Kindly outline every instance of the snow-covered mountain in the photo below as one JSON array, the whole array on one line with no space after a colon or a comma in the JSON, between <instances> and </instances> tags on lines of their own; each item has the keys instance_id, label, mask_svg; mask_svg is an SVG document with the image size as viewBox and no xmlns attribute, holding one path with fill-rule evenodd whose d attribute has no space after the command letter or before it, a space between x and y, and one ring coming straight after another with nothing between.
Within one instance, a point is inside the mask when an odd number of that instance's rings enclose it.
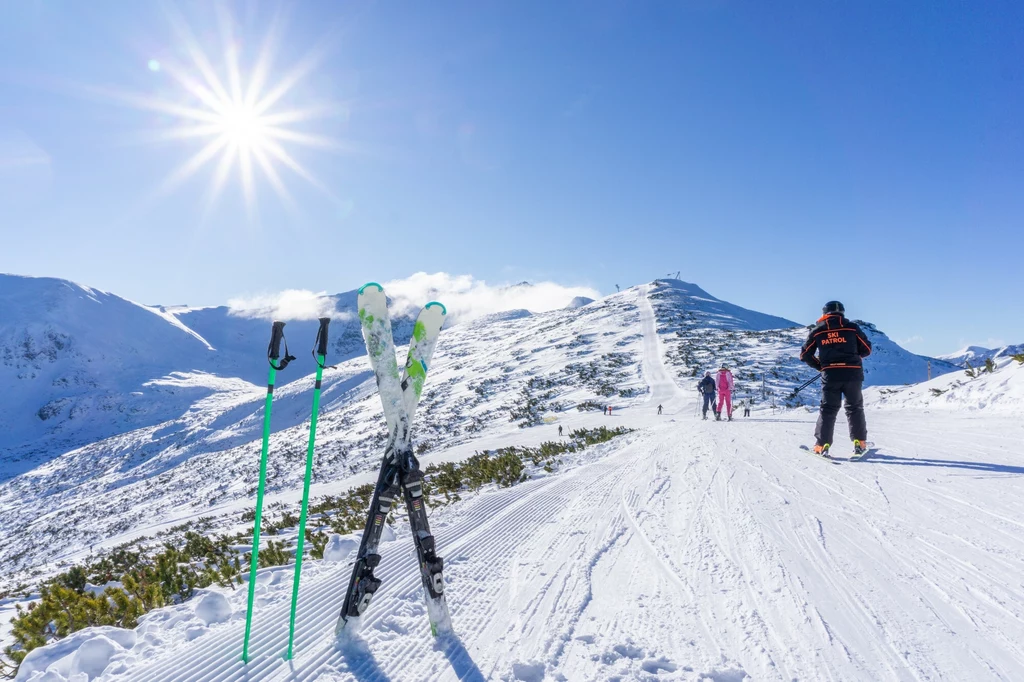
<instances>
[{"instance_id":1,"label":"snow-covered mountain","mask_svg":"<svg viewBox=\"0 0 1024 682\"><path fill-rule=\"evenodd\" d=\"M158 356L159 362L138 361L131 374L112 375L108 392L113 405L135 394L155 411L130 421L94 410L87 419L63 412L63 423L77 426L83 445L61 446L31 403L17 418L34 421L36 441L15 441L28 455L4 444L0 485L0 527L18 542L0 545L0 561L7 579L14 579L13 567L28 569L50 559L195 514L225 514L240 503L248 504L255 485L265 388L256 383L265 375L268 322L236 318L225 308L161 311L104 295L128 322L124 325L106 324L98 332L65 324L59 314L38 325L66 339L65 348L85 346L84 339L117 337L150 318L165 326L129 350L133 358ZM510 420L525 426L539 423L544 414L576 409L576 404L614 399L620 406L635 400L643 389L638 377L636 306L620 295L581 308L538 314L518 310L494 315L445 330L421 409L417 451L424 453L477 439ZM330 361L338 366L325 374L315 476L323 485L375 468L386 434L360 334L350 321L332 324ZM316 322L294 322L285 329L297 360L277 375L268 491L291 490L302 477L313 361L302 349L312 346ZM87 390L66 394L49 379L96 366L94 357L71 354L48 365L33 356L40 369L9 379L7 396L24 384L36 386L35 402L51 405L54 393L74 404L93 398ZM392 325L397 339L409 338L413 319L400 318ZM354 301L354 294L342 294L335 303L343 314ZM42 284L78 292L90 291L50 279ZM85 293L66 304L68 310L92 301ZM20 326L10 325L9 337L20 338L26 313Z\"/></svg>"},{"instance_id":2,"label":"snow-covered mountain","mask_svg":"<svg viewBox=\"0 0 1024 682\"><path fill-rule=\"evenodd\" d=\"M739 386L738 395L759 400L782 400L793 388L814 376L814 371L798 359L800 348L810 328L791 321L742 308L716 298L696 285L676 280L657 280L650 295L659 323L658 332L664 336L668 365L675 367L680 380L691 379L693 388L704 372L724 365L732 369ZM916 355L902 348L869 322L857 320L872 341L873 353L865 363L865 384L869 386L907 384L927 380L929 361L933 376L957 370L953 364ZM809 391L799 397L814 400L814 391Z\"/></svg>"},{"instance_id":3,"label":"snow-covered mountain","mask_svg":"<svg viewBox=\"0 0 1024 682\"><path fill-rule=\"evenodd\" d=\"M1024 353L1024 343L1015 345L1008 345L997 348L988 348L980 346L968 346L954 353L938 356L939 359L949 362L961 368L966 368L969 364L974 367L982 366L987 359L997 360Z\"/></svg>"},{"instance_id":4,"label":"snow-covered mountain","mask_svg":"<svg viewBox=\"0 0 1024 682\"><path fill-rule=\"evenodd\" d=\"M254 389L266 381L266 357L258 350L267 346L270 321L237 316L227 307L201 308L146 306L66 280L0 275L0 449L0 480L68 450L137 428L148 427L182 416L194 406L215 395ZM331 355L336 361L356 357L364 352L355 314L355 291L327 298L327 306L335 309L331 331ZM316 320L289 321L285 331L294 355L305 356L316 335ZM395 316L395 333L409 335L414 316L406 312ZM277 381L283 386L301 375L297 373L283 372Z\"/></svg>"},{"instance_id":5,"label":"snow-covered mountain","mask_svg":"<svg viewBox=\"0 0 1024 682\"><path fill-rule=\"evenodd\" d=\"M634 433L577 454L571 461L516 485L470 493L458 503L431 510L431 525L445 560L445 586L456 635L435 640L428 633L408 528L400 519L381 547L381 587L358 633L339 643L332 634L351 568L350 552L304 563L294 660L284 661L293 565L269 566L257 574L250 662L240 661L247 590L213 584L191 600L150 611L132 628L88 628L30 654L17 679L50 682L286 680L660 680L713 681L850 679L1017 680L1024 674L1021 514L1019 449L1024 427L1015 413L921 410L908 401L900 410L870 409L867 421L879 448L865 461L829 463L799 452L814 430L813 410L756 408L752 417L725 423L697 419L689 372L724 361L765 381L776 395L792 385L789 362L805 328L773 329L762 315L719 301L690 284L665 280L606 297L580 308L539 314L517 311L445 330L416 427L423 464L460 460L476 450L556 439L556 427L628 426ZM38 565L42 558L72 558L83 537L107 545L187 519L234 523L252 504L262 392L238 387L215 394L170 423L125 433L60 456L0 486L0 526L30 560L3 554L4 565ZM343 362L327 378L313 497L370 481L383 438L379 403L362 357ZM268 509L293 508L299 497L310 379L299 369L275 402ZM1002 366L982 379L990 390L1017 386L1018 367ZM962 371L933 380L956 384ZM891 361L905 352L893 343Z\"/></svg>"},{"instance_id":6,"label":"snow-covered mountain","mask_svg":"<svg viewBox=\"0 0 1024 682\"><path fill-rule=\"evenodd\" d=\"M1 276L0 293L4 314L0 330L0 417L3 421L0 465L0 525L29 544L0 547L0 562L16 554L21 569L65 552L73 541L84 547L199 507L216 511L247 497L255 481L252 466L259 444L268 320L240 317L227 307L198 308L145 306L63 280ZM423 409L428 418L420 440L424 451L464 442L515 412L526 425L584 403L615 402L627 405L639 392L635 288L597 301L573 300L567 308L536 315L522 309L493 314L446 330ZM660 279L650 291L667 360L680 377L693 377L724 362L735 368L741 395L779 398L812 373L794 357L806 330L792 321L746 309L716 298L694 284ZM329 297L335 320L331 328L331 362L340 365L326 375L317 476L325 482L372 468L383 436L355 317L355 291ZM296 363L279 375L274 414L276 459L271 462L270 490L284 490L296 482L304 449L310 365L306 351L315 337L316 321L289 321L286 331ZM868 384L901 384L925 378L925 360L906 351L866 323L876 348L867 366ZM412 315L398 314L393 327L398 340L411 334ZM62 544L47 541L70 524L82 530Z\"/></svg>"}]
</instances>

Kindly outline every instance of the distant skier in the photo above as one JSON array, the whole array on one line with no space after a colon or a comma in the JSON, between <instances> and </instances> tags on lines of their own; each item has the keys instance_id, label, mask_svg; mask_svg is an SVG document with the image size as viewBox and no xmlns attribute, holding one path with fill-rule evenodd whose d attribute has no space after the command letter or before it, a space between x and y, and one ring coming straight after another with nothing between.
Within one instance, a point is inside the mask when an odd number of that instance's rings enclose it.
<instances>
[{"instance_id":1,"label":"distant skier","mask_svg":"<svg viewBox=\"0 0 1024 682\"><path fill-rule=\"evenodd\" d=\"M563 428L560 424L558 427L558 433L559 437L562 437L563 433Z\"/></svg>"},{"instance_id":2,"label":"distant skier","mask_svg":"<svg viewBox=\"0 0 1024 682\"><path fill-rule=\"evenodd\" d=\"M657 408L657 411L658 415L661 415L663 409L661 404L659 404Z\"/></svg>"},{"instance_id":3,"label":"distant skier","mask_svg":"<svg viewBox=\"0 0 1024 682\"><path fill-rule=\"evenodd\" d=\"M734 385L734 381L731 371L723 365L719 370L717 377L717 385L719 397L716 419L720 420L724 405L726 409L726 413L729 421L732 421L732 403L731 396Z\"/></svg>"},{"instance_id":4,"label":"distant skier","mask_svg":"<svg viewBox=\"0 0 1024 682\"><path fill-rule=\"evenodd\" d=\"M864 379L863 358L869 356L872 350L871 343L860 327L846 318L843 303L831 300L823 308L823 314L803 345L800 356L801 360L822 373L822 395L819 414L815 430L816 443L814 449L815 453L827 455L833 440L835 421L844 397L850 437L853 442L855 454L860 455L866 450L867 428L863 404L862 387Z\"/></svg>"},{"instance_id":5,"label":"distant skier","mask_svg":"<svg viewBox=\"0 0 1024 682\"><path fill-rule=\"evenodd\" d=\"M703 397L703 405L702 412L704 420L707 420L707 414L709 407L715 415L717 420L717 414L715 402L715 396L716 390L715 381L712 377L711 372L707 371L703 379L698 384L698 391Z\"/></svg>"},{"instance_id":6,"label":"distant skier","mask_svg":"<svg viewBox=\"0 0 1024 682\"><path fill-rule=\"evenodd\" d=\"M747 399L743 404L744 412L744 417L749 417L751 412L750 407L751 400Z\"/></svg>"}]
</instances>

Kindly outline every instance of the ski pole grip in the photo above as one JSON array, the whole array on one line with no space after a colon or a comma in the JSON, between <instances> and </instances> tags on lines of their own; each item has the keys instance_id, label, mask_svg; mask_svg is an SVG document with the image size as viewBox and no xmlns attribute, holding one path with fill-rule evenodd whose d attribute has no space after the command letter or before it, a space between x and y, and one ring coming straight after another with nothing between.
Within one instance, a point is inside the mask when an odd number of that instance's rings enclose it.
<instances>
[{"instance_id":1,"label":"ski pole grip","mask_svg":"<svg viewBox=\"0 0 1024 682\"><path fill-rule=\"evenodd\" d=\"M331 320L327 317L319 318L320 327L318 331L317 338L318 343L316 353L320 356L326 357L328 348L328 327Z\"/></svg>"},{"instance_id":2,"label":"ski pole grip","mask_svg":"<svg viewBox=\"0 0 1024 682\"><path fill-rule=\"evenodd\" d=\"M271 340L268 349L268 359L277 360L280 356L280 349L281 343L284 337L284 332L285 322L279 321L274 321L273 323Z\"/></svg>"}]
</instances>

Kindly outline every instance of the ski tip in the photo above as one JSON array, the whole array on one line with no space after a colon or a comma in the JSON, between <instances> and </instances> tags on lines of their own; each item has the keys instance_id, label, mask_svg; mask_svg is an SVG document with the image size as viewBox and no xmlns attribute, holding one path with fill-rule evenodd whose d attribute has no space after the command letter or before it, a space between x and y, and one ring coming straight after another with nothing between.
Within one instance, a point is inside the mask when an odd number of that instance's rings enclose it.
<instances>
[{"instance_id":1,"label":"ski tip","mask_svg":"<svg viewBox=\"0 0 1024 682\"><path fill-rule=\"evenodd\" d=\"M383 287L379 283L375 282L370 282L365 284L358 290L358 294L363 294L366 289L372 286L377 288L378 290L383 291Z\"/></svg>"},{"instance_id":2,"label":"ski tip","mask_svg":"<svg viewBox=\"0 0 1024 682\"><path fill-rule=\"evenodd\" d=\"M436 306L440 306L443 315L447 315L447 311L446 306L440 302L436 301L432 301L426 304L425 308L430 308Z\"/></svg>"}]
</instances>

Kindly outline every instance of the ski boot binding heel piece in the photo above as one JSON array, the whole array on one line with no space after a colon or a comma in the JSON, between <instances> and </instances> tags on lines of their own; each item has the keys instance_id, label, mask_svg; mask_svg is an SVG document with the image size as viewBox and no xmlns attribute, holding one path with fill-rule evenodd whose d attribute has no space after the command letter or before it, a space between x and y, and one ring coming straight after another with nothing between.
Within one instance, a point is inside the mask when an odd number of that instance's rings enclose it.
<instances>
[{"instance_id":1,"label":"ski boot binding heel piece","mask_svg":"<svg viewBox=\"0 0 1024 682\"><path fill-rule=\"evenodd\" d=\"M813 449L814 454L827 459L831 459L831 455L829 454L830 444L820 445L816 444Z\"/></svg>"},{"instance_id":2,"label":"ski boot binding heel piece","mask_svg":"<svg viewBox=\"0 0 1024 682\"><path fill-rule=\"evenodd\" d=\"M423 578L423 582L431 597L436 598L442 595L444 591L443 570L443 558L436 556L435 544L433 536L426 536L419 541L422 552L421 571Z\"/></svg>"},{"instance_id":3,"label":"ski boot binding heel piece","mask_svg":"<svg viewBox=\"0 0 1024 682\"><path fill-rule=\"evenodd\" d=\"M348 610L345 616L350 617L358 617L365 611L382 582L373 575L373 570L379 563L381 558L379 554L370 554L358 561L356 566L357 576L353 589Z\"/></svg>"}]
</instances>

